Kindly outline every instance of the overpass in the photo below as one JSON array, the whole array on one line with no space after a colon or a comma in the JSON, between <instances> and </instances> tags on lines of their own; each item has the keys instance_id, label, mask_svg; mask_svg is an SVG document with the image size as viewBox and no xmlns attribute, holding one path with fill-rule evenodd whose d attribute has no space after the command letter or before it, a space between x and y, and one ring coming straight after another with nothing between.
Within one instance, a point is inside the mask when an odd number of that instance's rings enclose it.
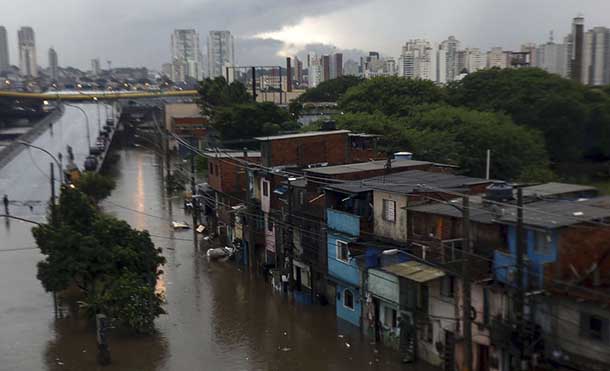
<instances>
[{"instance_id":1,"label":"overpass","mask_svg":"<svg viewBox=\"0 0 610 371\"><path fill-rule=\"evenodd\" d=\"M193 97L198 95L198 90L192 90L155 91L64 91L36 93L0 90L0 98L28 99L37 100L47 100L76 101L99 100L137 99L146 98L189 97Z\"/></svg>"}]
</instances>

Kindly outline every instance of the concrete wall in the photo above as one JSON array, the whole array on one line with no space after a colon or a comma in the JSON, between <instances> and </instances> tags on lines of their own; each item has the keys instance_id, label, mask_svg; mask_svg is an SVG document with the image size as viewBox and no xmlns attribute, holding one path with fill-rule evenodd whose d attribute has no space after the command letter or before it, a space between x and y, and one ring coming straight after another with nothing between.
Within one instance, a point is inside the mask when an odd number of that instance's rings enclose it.
<instances>
[{"instance_id":1,"label":"concrete wall","mask_svg":"<svg viewBox=\"0 0 610 371\"><path fill-rule=\"evenodd\" d=\"M360 235L360 217L356 215L332 209L327 209L326 213L327 223L328 228L334 230L338 232L343 233L356 237Z\"/></svg>"},{"instance_id":2,"label":"concrete wall","mask_svg":"<svg viewBox=\"0 0 610 371\"><path fill-rule=\"evenodd\" d=\"M374 215L374 233L383 237L399 241L407 241L407 211L404 209L407 205L407 198L406 196L375 190L373 195ZM395 222L390 222L383 219L383 199L386 199L396 201L396 218Z\"/></svg>"},{"instance_id":3,"label":"concrete wall","mask_svg":"<svg viewBox=\"0 0 610 371\"><path fill-rule=\"evenodd\" d=\"M350 323L355 326L360 327L360 321L362 309L362 304L360 298L360 289L354 286L350 286L342 284L337 284L336 287L335 303L336 307L336 313L337 317ZM351 309L345 306L343 301L345 293L345 290L349 290L353 294L354 300L354 309Z\"/></svg>"},{"instance_id":4,"label":"concrete wall","mask_svg":"<svg viewBox=\"0 0 610 371\"><path fill-rule=\"evenodd\" d=\"M286 165L292 165L305 166L311 164L327 162L330 165L334 165L343 164L348 162L348 133L338 133L336 134L330 134L297 138L291 138L267 141L264 141L261 146L263 165L268 167Z\"/></svg>"},{"instance_id":5,"label":"concrete wall","mask_svg":"<svg viewBox=\"0 0 610 371\"><path fill-rule=\"evenodd\" d=\"M370 269L368 272L368 291L373 295L387 301L395 303L399 303L399 281L397 276L377 269Z\"/></svg>"},{"instance_id":6,"label":"concrete wall","mask_svg":"<svg viewBox=\"0 0 610 371\"><path fill-rule=\"evenodd\" d=\"M167 131L172 131L172 117L199 116L201 116L201 110L199 106L195 103L173 103L169 104L165 104L164 109L164 122L163 124ZM169 144L171 149L177 149L177 143L174 139L170 139Z\"/></svg>"}]
</instances>

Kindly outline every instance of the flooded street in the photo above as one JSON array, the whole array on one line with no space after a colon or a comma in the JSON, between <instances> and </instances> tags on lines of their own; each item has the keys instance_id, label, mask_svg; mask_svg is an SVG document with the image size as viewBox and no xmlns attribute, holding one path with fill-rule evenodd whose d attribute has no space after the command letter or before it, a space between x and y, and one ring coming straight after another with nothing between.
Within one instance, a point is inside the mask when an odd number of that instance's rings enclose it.
<instances>
[{"instance_id":1,"label":"flooded street","mask_svg":"<svg viewBox=\"0 0 610 371\"><path fill-rule=\"evenodd\" d=\"M169 226L170 220L189 220L189 216L184 215L181 198L168 199L164 195L161 162L154 154L138 149L117 150L121 160L110 171L117 181L117 188L103 204L104 210L128 222L136 228L149 230L155 243L162 248L167 261L160 285L166 289L166 313L156 321L159 332L156 336L134 337L112 332L109 340L113 364L102 369L95 364L96 343L94 330L86 322L76 318L54 319L52 299L42 288L36 277L36 262L42 258L35 249L8 251L8 248L33 248L29 225L12 221L10 227L2 226L2 253L0 257L0 289L4 296L0 301L0 370L323 370L381 370L416 369L399 363L396 353L374 347L356 331L337 323L333 307L307 306L299 305L272 291L270 285L258 277L251 277L231 263L208 262L203 252L193 248L192 231L174 232Z\"/></svg>"}]
</instances>

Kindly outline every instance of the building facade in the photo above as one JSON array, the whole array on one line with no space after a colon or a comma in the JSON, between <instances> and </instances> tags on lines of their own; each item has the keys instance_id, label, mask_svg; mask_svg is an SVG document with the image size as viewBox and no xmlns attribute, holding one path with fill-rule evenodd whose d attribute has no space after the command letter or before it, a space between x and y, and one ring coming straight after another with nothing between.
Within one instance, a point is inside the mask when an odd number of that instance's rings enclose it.
<instances>
[{"instance_id":1,"label":"building facade","mask_svg":"<svg viewBox=\"0 0 610 371\"><path fill-rule=\"evenodd\" d=\"M56 52L54 48L50 48L48 52L49 66L49 73L51 80L56 81L57 81L58 77L58 57Z\"/></svg>"},{"instance_id":2,"label":"building facade","mask_svg":"<svg viewBox=\"0 0 610 371\"><path fill-rule=\"evenodd\" d=\"M8 70L10 66L10 62L8 44L8 40L6 28L4 26L0 26L0 72Z\"/></svg>"},{"instance_id":3,"label":"building facade","mask_svg":"<svg viewBox=\"0 0 610 371\"><path fill-rule=\"evenodd\" d=\"M32 77L38 77L38 70L37 59L34 30L30 27L24 26L18 32L19 56L19 64L21 76Z\"/></svg>"},{"instance_id":4,"label":"building facade","mask_svg":"<svg viewBox=\"0 0 610 371\"><path fill-rule=\"evenodd\" d=\"M171 42L172 62L175 66L173 70L179 72L172 75L172 80L177 81L185 81L187 77L199 81L203 76L202 55L200 45L199 34L193 29L176 29L171 36Z\"/></svg>"},{"instance_id":5,"label":"building facade","mask_svg":"<svg viewBox=\"0 0 610 371\"><path fill-rule=\"evenodd\" d=\"M210 78L213 78L225 75L225 68L234 66L235 62L234 39L230 31L210 31L208 37L208 42L207 46L208 50L208 73Z\"/></svg>"}]
</instances>

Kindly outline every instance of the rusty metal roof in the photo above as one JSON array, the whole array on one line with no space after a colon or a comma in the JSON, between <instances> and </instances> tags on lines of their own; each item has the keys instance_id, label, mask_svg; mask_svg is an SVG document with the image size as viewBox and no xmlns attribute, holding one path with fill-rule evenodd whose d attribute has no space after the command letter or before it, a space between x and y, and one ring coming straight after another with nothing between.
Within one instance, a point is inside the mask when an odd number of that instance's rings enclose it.
<instances>
[{"instance_id":1,"label":"rusty metal roof","mask_svg":"<svg viewBox=\"0 0 610 371\"><path fill-rule=\"evenodd\" d=\"M445 272L441 270L416 261L410 261L383 267L383 270L404 278L420 283L424 283L445 276Z\"/></svg>"}]
</instances>

